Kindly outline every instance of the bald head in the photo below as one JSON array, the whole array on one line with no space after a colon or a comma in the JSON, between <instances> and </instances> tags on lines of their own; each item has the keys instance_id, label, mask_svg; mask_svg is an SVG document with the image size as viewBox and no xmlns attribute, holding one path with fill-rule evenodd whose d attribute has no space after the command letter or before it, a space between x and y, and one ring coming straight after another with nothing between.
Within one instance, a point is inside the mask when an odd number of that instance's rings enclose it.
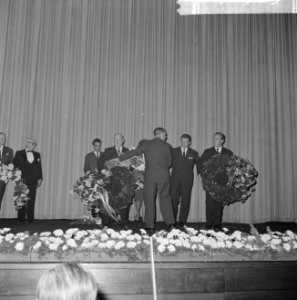
<instances>
[{"instance_id":1,"label":"bald head","mask_svg":"<svg viewBox=\"0 0 297 300\"><path fill-rule=\"evenodd\" d=\"M34 140L36 139L31 138L27 138L25 144L25 148L30 151L34 151L37 145L36 141Z\"/></svg>"},{"instance_id":2,"label":"bald head","mask_svg":"<svg viewBox=\"0 0 297 300\"><path fill-rule=\"evenodd\" d=\"M119 148L120 147L124 144L125 140L124 141L124 136L120 133L116 133L114 136L114 143L115 147Z\"/></svg>"}]
</instances>

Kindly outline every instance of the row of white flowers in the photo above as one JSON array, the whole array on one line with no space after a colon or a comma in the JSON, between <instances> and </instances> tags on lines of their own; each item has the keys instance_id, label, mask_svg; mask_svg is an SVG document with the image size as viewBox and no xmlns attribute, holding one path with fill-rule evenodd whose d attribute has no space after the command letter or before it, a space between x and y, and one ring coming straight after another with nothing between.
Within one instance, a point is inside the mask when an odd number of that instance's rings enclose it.
<instances>
[{"instance_id":1,"label":"row of white flowers","mask_svg":"<svg viewBox=\"0 0 297 300\"><path fill-rule=\"evenodd\" d=\"M54 252L58 252L62 253L69 250L82 251L91 251L102 252L115 251L119 253L124 250L134 250L138 249L140 253L146 249L149 251L150 238L147 234L145 230L141 230L140 234L134 233L130 230L116 231L112 229L79 230L78 228L71 228L65 231L58 229L52 232L43 232L39 234L35 233L32 235L26 232L22 232L13 234L10 228L4 228L0 230L0 252L8 253L19 252L27 253L31 251L44 254ZM162 255L176 253L183 251L204 254L214 253L221 250L246 252L265 251L270 251L278 253L283 252L297 252L297 234L289 230L284 233L269 230L264 234L259 234L253 226L250 234L238 231L228 234L228 229L224 228L224 231L219 232L202 230L199 231L189 227L186 232L180 230L174 229L169 232L165 231L159 231L152 236L153 241L156 252Z\"/></svg>"}]
</instances>

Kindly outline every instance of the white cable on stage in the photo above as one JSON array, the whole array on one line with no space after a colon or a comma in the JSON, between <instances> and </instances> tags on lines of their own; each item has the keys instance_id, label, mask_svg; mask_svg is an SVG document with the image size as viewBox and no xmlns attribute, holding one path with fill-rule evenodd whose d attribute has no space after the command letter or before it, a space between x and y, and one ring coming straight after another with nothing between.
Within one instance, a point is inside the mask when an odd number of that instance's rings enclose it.
<instances>
[{"instance_id":1,"label":"white cable on stage","mask_svg":"<svg viewBox=\"0 0 297 300\"><path fill-rule=\"evenodd\" d=\"M157 300L157 296L156 283L155 266L154 258L153 243L153 239L154 238L150 237L150 250L151 262L152 276L153 292L153 297L154 295L153 299L156 300Z\"/></svg>"}]
</instances>

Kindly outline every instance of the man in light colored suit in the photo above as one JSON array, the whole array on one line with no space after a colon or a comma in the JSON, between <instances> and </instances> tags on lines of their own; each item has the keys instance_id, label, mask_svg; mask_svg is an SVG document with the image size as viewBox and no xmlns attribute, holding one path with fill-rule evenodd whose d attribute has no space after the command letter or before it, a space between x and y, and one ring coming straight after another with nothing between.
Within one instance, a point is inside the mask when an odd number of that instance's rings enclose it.
<instances>
[{"instance_id":1,"label":"man in light colored suit","mask_svg":"<svg viewBox=\"0 0 297 300\"><path fill-rule=\"evenodd\" d=\"M0 132L0 165L8 165L12 163L13 163L14 156L13 155L13 150L10 148L5 146L6 142L6 135L2 132ZM6 184L5 182L0 180L0 210L3 197L5 192Z\"/></svg>"}]
</instances>

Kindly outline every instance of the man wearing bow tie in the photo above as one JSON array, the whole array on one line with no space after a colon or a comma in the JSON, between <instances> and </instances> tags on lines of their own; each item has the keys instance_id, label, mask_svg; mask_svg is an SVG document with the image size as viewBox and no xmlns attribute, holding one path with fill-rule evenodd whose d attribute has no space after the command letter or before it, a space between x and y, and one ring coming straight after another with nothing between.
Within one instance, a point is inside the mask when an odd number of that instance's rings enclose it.
<instances>
[{"instance_id":1,"label":"man wearing bow tie","mask_svg":"<svg viewBox=\"0 0 297 300\"><path fill-rule=\"evenodd\" d=\"M183 227L186 225L189 213L190 206L191 194L193 183L194 178L193 169L196 164L197 174L199 173L199 161L200 163L198 152L190 148L191 142L191 136L187 134L183 134L180 139L181 143L181 146L173 149L172 152L173 162L172 167L170 192L172 200L173 205L173 209L175 220L177 219L178 209L180 203L179 222L179 226Z\"/></svg>"},{"instance_id":2,"label":"man wearing bow tie","mask_svg":"<svg viewBox=\"0 0 297 300\"><path fill-rule=\"evenodd\" d=\"M104 169L104 165L103 152L101 152L101 141L99 138L95 138L92 143L93 147L93 151L89 153L85 156L84 168L84 172L87 173L88 172L92 173L96 173L100 172Z\"/></svg>"},{"instance_id":3,"label":"man wearing bow tie","mask_svg":"<svg viewBox=\"0 0 297 300\"><path fill-rule=\"evenodd\" d=\"M120 133L116 133L114 136L114 146L112 147L106 148L104 152L104 162L109 161L109 160L118 158L125 153L129 151L129 149L128 149L123 146L125 142L124 136ZM127 208L123 209L120 211L121 219L121 225L126 229L128 229L127 224L128 224L130 207L129 205ZM105 226L109 225L110 220L107 216L103 215L102 216L102 225Z\"/></svg>"},{"instance_id":4,"label":"man wearing bow tie","mask_svg":"<svg viewBox=\"0 0 297 300\"><path fill-rule=\"evenodd\" d=\"M22 178L28 187L29 191L28 197L30 198L27 205L18 210L18 218L20 222L24 222L27 214L27 218L30 223L34 221L34 213L36 194L36 190L41 186L43 179L41 160L40 153L35 151L37 145L35 139L27 139L25 145L25 149L16 152L14 160L14 165L21 170L22 174Z\"/></svg>"},{"instance_id":5,"label":"man wearing bow tie","mask_svg":"<svg viewBox=\"0 0 297 300\"><path fill-rule=\"evenodd\" d=\"M214 200L206 191L206 229L210 229L221 230L223 207L221 202ZM220 132L216 132L213 137L213 147L206 149L203 153L201 157L202 164L209 160L213 156L218 154L231 156L234 155L232 151L224 147L225 142L226 138L224 134ZM218 176L218 180L221 182L225 181L225 177L223 173L222 176Z\"/></svg>"},{"instance_id":6,"label":"man wearing bow tie","mask_svg":"<svg viewBox=\"0 0 297 300\"><path fill-rule=\"evenodd\" d=\"M12 163L13 163L13 150L5 146L6 142L6 135L2 132L0 132L0 165L8 165ZM0 180L0 208L1 210L1 205L5 190L6 186L6 184L5 182Z\"/></svg>"}]
</instances>

